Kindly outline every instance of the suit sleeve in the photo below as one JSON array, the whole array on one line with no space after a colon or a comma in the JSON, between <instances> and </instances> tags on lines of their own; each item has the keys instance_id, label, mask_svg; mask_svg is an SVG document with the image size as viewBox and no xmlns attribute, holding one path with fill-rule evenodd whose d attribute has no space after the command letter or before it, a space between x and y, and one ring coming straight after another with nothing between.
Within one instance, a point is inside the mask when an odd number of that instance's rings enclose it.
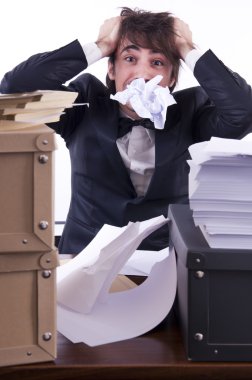
<instances>
[{"instance_id":1,"label":"suit sleeve","mask_svg":"<svg viewBox=\"0 0 252 380\"><path fill-rule=\"evenodd\" d=\"M25 92L39 90L64 90L63 84L77 75L87 67L87 61L82 48L77 39L69 44L59 49L49 52L37 54L32 56L27 60L21 63L12 70L6 73L0 84L0 92L5 93Z\"/></svg>"},{"instance_id":2,"label":"suit sleeve","mask_svg":"<svg viewBox=\"0 0 252 380\"><path fill-rule=\"evenodd\" d=\"M83 103L88 102L84 86L77 79L67 86L63 84L76 76L87 67L87 61L82 48L77 39L69 44L59 49L49 52L37 54L32 56L27 60L21 63L12 70L5 74L0 86L0 92L5 93L16 93L33 91L38 90L52 90L71 91L78 92L78 96L75 101L77 103ZM67 141L85 113L85 106L66 109L64 115L62 115L59 122L51 123L47 125L55 130L59 134Z\"/></svg>"},{"instance_id":3,"label":"suit sleeve","mask_svg":"<svg viewBox=\"0 0 252 380\"><path fill-rule=\"evenodd\" d=\"M252 130L252 95L251 88L243 78L229 69L209 50L199 59L195 66L194 75L207 95L205 103L198 108L194 118L196 139L197 141L207 140L214 136L235 138L240 137Z\"/></svg>"}]
</instances>

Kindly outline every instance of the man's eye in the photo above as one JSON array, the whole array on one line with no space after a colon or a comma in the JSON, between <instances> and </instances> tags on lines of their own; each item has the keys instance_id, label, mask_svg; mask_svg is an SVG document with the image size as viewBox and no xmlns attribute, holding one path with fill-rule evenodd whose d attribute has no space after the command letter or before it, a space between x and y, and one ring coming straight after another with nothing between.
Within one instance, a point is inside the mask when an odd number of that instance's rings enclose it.
<instances>
[{"instance_id":1,"label":"man's eye","mask_svg":"<svg viewBox=\"0 0 252 380\"><path fill-rule=\"evenodd\" d=\"M153 65L158 66L163 66L163 62L159 60L154 60L153 63Z\"/></svg>"},{"instance_id":2,"label":"man's eye","mask_svg":"<svg viewBox=\"0 0 252 380\"><path fill-rule=\"evenodd\" d=\"M125 60L128 62L133 62L135 60L134 57L130 56L126 56L128 57L125 57Z\"/></svg>"}]
</instances>

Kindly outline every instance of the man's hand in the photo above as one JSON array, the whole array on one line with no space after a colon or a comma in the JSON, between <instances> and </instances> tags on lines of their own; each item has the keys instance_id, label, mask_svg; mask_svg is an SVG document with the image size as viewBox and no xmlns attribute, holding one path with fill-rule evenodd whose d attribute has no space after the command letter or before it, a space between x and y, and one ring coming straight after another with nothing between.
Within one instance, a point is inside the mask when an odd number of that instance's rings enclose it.
<instances>
[{"instance_id":1,"label":"man's hand","mask_svg":"<svg viewBox=\"0 0 252 380\"><path fill-rule=\"evenodd\" d=\"M174 27L175 39L175 43L177 47L180 58L184 60L186 55L194 48L194 45L192 39L192 33L189 28L189 27L185 22L178 18L174 18Z\"/></svg>"},{"instance_id":2,"label":"man's hand","mask_svg":"<svg viewBox=\"0 0 252 380\"><path fill-rule=\"evenodd\" d=\"M102 56L105 57L109 56L116 50L118 41L118 33L120 26L121 18L122 17L118 16L105 20L104 22L100 28L98 38L96 42L97 45L100 49L102 53Z\"/></svg>"}]
</instances>

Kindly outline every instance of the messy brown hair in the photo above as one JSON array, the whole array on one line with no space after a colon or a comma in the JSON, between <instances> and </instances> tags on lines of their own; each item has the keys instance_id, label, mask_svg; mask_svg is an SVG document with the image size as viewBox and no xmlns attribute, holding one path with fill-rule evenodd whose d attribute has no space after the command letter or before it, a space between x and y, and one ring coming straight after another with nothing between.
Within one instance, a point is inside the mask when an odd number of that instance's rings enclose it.
<instances>
[{"instance_id":1,"label":"messy brown hair","mask_svg":"<svg viewBox=\"0 0 252 380\"><path fill-rule=\"evenodd\" d=\"M121 13L122 19L119 32L118 47L126 37L128 39L134 44L143 48L146 48L161 52L171 63L173 68L172 72L172 76L175 80L174 84L170 89L171 92L177 83L180 64L180 58L174 40L174 31L173 26L174 22L174 18L170 12L162 12L156 13L137 9L131 9L127 7L123 7ZM106 75L106 84L112 94L116 93L115 82ZM109 58L110 61L113 65L115 61L115 51Z\"/></svg>"}]
</instances>

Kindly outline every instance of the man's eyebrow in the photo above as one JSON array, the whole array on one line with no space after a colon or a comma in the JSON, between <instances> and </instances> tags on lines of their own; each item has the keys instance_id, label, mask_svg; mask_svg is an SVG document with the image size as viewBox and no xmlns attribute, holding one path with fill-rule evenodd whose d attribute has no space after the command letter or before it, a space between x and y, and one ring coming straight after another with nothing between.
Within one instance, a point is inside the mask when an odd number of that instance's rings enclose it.
<instances>
[{"instance_id":1,"label":"man's eyebrow","mask_svg":"<svg viewBox=\"0 0 252 380\"><path fill-rule=\"evenodd\" d=\"M130 44L122 48L122 51L121 49L120 53L121 55L124 51L133 50L139 51L140 49L141 48L137 45L133 44ZM151 53L154 54L164 54L161 50L155 49L151 49Z\"/></svg>"},{"instance_id":2,"label":"man's eyebrow","mask_svg":"<svg viewBox=\"0 0 252 380\"><path fill-rule=\"evenodd\" d=\"M134 49L132 50L138 50L136 51L140 50L139 46L138 46L134 44L129 44L131 45L128 45L122 48L123 49L119 52L122 53L125 51Z\"/></svg>"}]
</instances>

